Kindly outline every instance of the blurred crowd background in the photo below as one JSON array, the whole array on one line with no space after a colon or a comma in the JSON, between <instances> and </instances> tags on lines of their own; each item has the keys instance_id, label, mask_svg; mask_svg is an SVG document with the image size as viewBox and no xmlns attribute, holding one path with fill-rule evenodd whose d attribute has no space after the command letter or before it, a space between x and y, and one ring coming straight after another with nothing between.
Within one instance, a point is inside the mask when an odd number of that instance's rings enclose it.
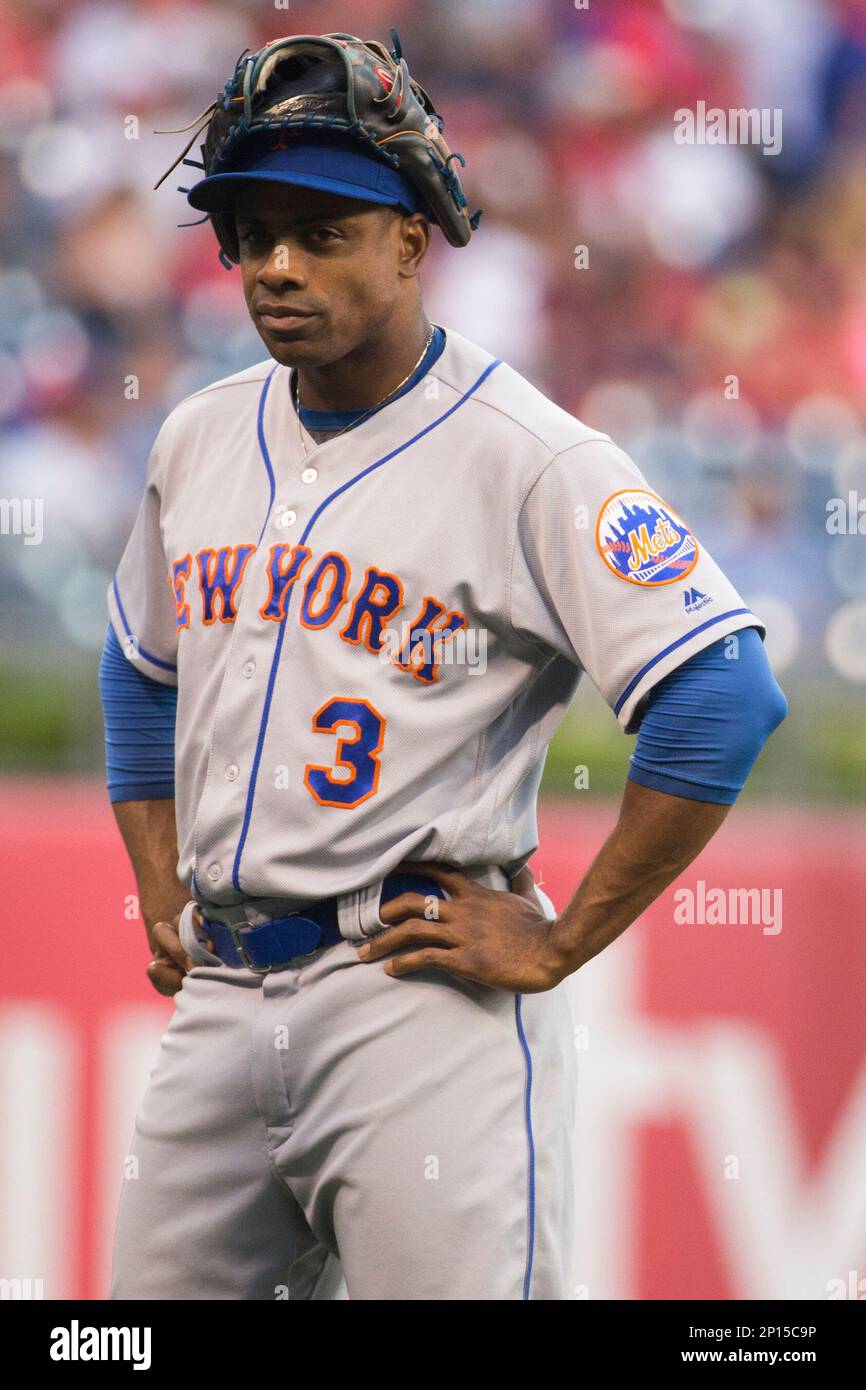
<instances>
[{"instance_id":1,"label":"blurred crowd background","mask_svg":"<svg viewBox=\"0 0 866 1390\"><path fill-rule=\"evenodd\" d=\"M242 52L287 33L345 31L386 41L397 27L411 68L444 115L447 142L463 154L469 207L486 210L469 248L454 250L436 232L423 277L430 316L502 356L565 408L615 439L695 530L768 626L768 646L791 711L762 754L736 813L682 882L766 886L784 902L784 932L768 936L758 924L679 926L668 891L624 938L570 981L580 1071L577 1161L578 1286L594 1298L753 1298L862 1296L866 1084L862 1003L866 838L860 805L866 797L866 513L866 341L866 0L197 0L0 0L0 788L5 804L0 852L4 915L34 948L6 953L0 1004L0 1274L45 1279L45 1296L104 1297L116 1205L135 1112L169 1014L144 979L145 944L132 879L105 796L97 666L107 620L105 593L135 516L151 444L166 414L184 395L266 356L245 312L239 273L218 263L216 241L176 189L199 176L184 165L153 189L189 137L153 132L185 126L217 96ZM551 898L561 907L610 826L632 746L593 687L581 688L549 753L545 797L538 865ZM675 142L676 112L722 107L781 112L781 147ZM14 503L42 502L42 543L14 531ZM44 884L64 887L64 911L46 914ZM742 1180L721 1180L722 1155L742 1155ZM576 768L588 768L589 788L574 796Z\"/></svg>"},{"instance_id":2,"label":"blurred crowd background","mask_svg":"<svg viewBox=\"0 0 866 1390\"><path fill-rule=\"evenodd\" d=\"M0 21L0 497L44 499L44 543L0 536L0 769L98 773L103 755L95 670L106 626L105 591L133 520L150 445L165 415L185 394L266 355L245 313L238 272L223 269L209 225L177 228L195 217L176 188L198 176L182 166L155 192L151 189L188 137L152 132L185 125L217 95L242 51L285 33L347 31L384 40L396 26L412 71L444 114L446 139L463 154L470 207L486 210L471 247L456 252L436 233L424 280L431 316L502 356L566 409L613 436L696 531L770 628L769 647L792 712L762 757L749 796L862 798L866 784L866 534L828 531L828 501L866 498L866 0L589 0L372 0L277 4L254 0L3 0ZM568 787L576 761L591 767L590 793L620 787L630 747L595 692L582 690L549 758L547 787ZM675 110L707 106L781 109L783 148L771 156L755 145L678 145L673 138Z\"/></svg>"}]
</instances>

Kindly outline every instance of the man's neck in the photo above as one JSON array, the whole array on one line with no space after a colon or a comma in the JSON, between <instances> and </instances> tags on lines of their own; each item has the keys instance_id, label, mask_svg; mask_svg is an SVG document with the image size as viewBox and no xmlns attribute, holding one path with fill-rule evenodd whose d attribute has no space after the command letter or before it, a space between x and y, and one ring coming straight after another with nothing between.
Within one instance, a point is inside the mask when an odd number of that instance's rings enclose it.
<instances>
[{"instance_id":1,"label":"man's neck","mask_svg":"<svg viewBox=\"0 0 866 1390\"><path fill-rule=\"evenodd\" d=\"M430 337L432 326L423 309L407 327L405 333L396 330L392 319L380 337L369 340L336 362L320 367L304 367L298 369L298 384L300 403L310 410L335 411L365 410L373 407L397 389L412 372L422 356Z\"/></svg>"}]
</instances>

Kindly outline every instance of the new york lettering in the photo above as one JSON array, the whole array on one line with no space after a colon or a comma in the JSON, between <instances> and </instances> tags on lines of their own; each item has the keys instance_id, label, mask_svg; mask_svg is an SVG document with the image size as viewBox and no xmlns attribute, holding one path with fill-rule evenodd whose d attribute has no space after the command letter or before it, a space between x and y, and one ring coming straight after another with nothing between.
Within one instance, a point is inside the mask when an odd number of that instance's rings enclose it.
<instances>
[{"instance_id":1,"label":"new york lettering","mask_svg":"<svg viewBox=\"0 0 866 1390\"><path fill-rule=\"evenodd\" d=\"M377 655L386 642L389 625L404 609L404 585L397 575L369 564L360 583L354 583L349 560L335 549L315 558L308 546L280 543L270 546L266 574L267 591L263 593L257 616L264 622L283 623L290 611L301 625L315 632L335 627L339 639ZM202 626L233 623L237 620L240 588L249 562L257 547L247 544L199 550L194 557L188 553L172 562L169 580L178 632L190 627L193 609L190 590L198 588ZM391 658L394 665L424 685L439 680L438 652L456 631L467 626L467 617L426 593L403 641ZM291 602L293 589L298 588L298 598Z\"/></svg>"}]
</instances>

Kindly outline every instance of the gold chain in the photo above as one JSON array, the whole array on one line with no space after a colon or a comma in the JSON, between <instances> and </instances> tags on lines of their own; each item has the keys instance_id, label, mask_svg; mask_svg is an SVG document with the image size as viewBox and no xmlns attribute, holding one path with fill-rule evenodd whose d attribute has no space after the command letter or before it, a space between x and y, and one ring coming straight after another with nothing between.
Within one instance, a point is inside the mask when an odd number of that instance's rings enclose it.
<instances>
[{"instance_id":1,"label":"gold chain","mask_svg":"<svg viewBox=\"0 0 866 1390\"><path fill-rule=\"evenodd\" d=\"M332 439L338 437L348 430L355 427L364 421L370 413L386 402L400 390L416 371L426 354L432 342L435 326L431 324L430 330L425 344L419 357L411 369L399 383L381 399L365 410L360 417L338 431L329 434L329 438L322 442L328 442ZM292 390L300 439L305 458L309 453L305 441L300 416L301 404L299 398L299 389L297 372L292 380Z\"/></svg>"}]
</instances>

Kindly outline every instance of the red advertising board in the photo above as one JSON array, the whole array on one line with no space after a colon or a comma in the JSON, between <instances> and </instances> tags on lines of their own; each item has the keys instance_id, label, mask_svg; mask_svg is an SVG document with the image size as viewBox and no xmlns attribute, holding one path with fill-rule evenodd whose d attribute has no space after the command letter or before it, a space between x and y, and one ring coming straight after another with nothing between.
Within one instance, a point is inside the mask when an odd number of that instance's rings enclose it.
<instances>
[{"instance_id":1,"label":"red advertising board","mask_svg":"<svg viewBox=\"0 0 866 1390\"><path fill-rule=\"evenodd\" d=\"M622 938L574 978L571 989L580 1095L576 1140L575 1299L866 1298L866 1013L862 1004L866 971L866 831L860 818L832 811L782 812L743 804L688 872ZM102 788L90 783L4 784L4 823L0 846L5 928L0 1011L0 1276L25 1280L44 1298L102 1298L107 1288L113 1218L134 1116L172 1004L154 994L143 973L148 954L127 861ZM615 807L582 806L578 797L541 808L541 848L533 866L557 907L563 906L614 820Z\"/></svg>"}]
</instances>

